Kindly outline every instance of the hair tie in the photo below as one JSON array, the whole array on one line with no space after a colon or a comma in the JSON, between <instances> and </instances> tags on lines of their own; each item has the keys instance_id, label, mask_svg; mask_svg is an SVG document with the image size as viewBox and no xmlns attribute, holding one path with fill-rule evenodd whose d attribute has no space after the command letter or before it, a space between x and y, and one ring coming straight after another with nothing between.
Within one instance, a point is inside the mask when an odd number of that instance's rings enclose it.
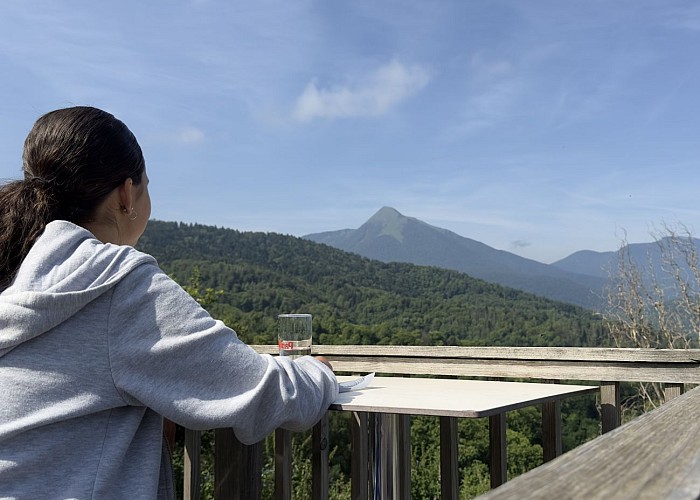
<instances>
[{"instance_id":1,"label":"hair tie","mask_svg":"<svg viewBox=\"0 0 700 500\"><path fill-rule=\"evenodd\" d=\"M49 191L53 191L54 185L52 182L40 177L28 177L23 180L28 186Z\"/></svg>"}]
</instances>

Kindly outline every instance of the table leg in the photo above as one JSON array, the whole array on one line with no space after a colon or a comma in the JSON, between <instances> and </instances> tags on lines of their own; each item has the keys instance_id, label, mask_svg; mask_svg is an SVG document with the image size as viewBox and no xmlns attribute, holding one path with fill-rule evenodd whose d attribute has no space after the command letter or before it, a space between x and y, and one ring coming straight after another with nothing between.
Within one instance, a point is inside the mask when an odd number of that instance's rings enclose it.
<instances>
[{"instance_id":1,"label":"table leg","mask_svg":"<svg viewBox=\"0 0 700 500\"><path fill-rule=\"evenodd\" d=\"M369 468L370 459L369 454L369 445L368 414L365 412L352 412L350 425L351 427L352 452L351 457L351 496L352 500L368 500Z\"/></svg>"},{"instance_id":2,"label":"table leg","mask_svg":"<svg viewBox=\"0 0 700 500\"><path fill-rule=\"evenodd\" d=\"M490 453L490 463L491 487L494 488L499 486L507 481L506 443L506 424L505 413L501 413L489 417Z\"/></svg>"},{"instance_id":3,"label":"table leg","mask_svg":"<svg viewBox=\"0 0 700 500\"><path fill-rule=\"evenodd\" d=\"M398 415L399 424L398 428L399 444L399 498L406 499L411 499L411 453L410 430L410 415L404 414Z\"/></svg>"},{"instance_id":4,"label":"table leg","mask_svg":"<svg viewBox=\"0 0 700 500\"><path fill-rule=\"evenodd\" d=\"M375 415L375 425L374 482L374 500L410 499L410 420L408 415L388 414L379 414Z\"/></svg>"}]
</instances>

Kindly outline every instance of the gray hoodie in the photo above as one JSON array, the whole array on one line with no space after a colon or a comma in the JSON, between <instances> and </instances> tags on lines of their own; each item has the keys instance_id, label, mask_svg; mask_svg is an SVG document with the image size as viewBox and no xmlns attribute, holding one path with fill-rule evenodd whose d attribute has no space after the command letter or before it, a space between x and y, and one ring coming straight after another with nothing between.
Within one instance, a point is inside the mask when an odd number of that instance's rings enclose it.
<instances>
[{"instance_id":1,"label":"gray hoodie","mask_svg":"<svg viewBox=\"0 0 700 500\"><path fill-rule=\"evenodd\" d=\"M214 319L160 269L154 259L129 247L100 243L90 232L67 221L50 222L24 261L12 286L0 293L0 498L115 498L136 499L169 498L174 496L168 458L163 454L162 415L191 430L231 427L243 443L255 443L278 426L299 431L315 424L338 394L338 386L333 372L312 357L291 360L258 354L238 339L234 331Z\"/></svg>"}]
</instances>

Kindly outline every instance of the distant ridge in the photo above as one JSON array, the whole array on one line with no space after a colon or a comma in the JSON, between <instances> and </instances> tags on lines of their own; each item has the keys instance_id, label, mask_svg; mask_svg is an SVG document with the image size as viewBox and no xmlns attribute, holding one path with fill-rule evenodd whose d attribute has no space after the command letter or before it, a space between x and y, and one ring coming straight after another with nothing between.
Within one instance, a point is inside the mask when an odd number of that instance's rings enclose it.
<instances>
[{"instance_id":1,"label":"distant ridge","mask_svg":"<svg viewBox=\"0 0 700 500\"><path fill-rule=\"evenodd\" d=\"M606 280L609 276L610 267L617 257L617 252L599 252L588 250L581 250L551 264L552 265L566 271L600 277Z\"/></svg>"},{"instance_id":2,"label":"distant ridge","mask_svg":"<svg viewBox=\"0 0 700 500\"><path fill-rule=\"evenodd\" d=\"M596 274L592 275L571 272L553 265L548 265L501 250L495 249L475 240L460 236L448 230L430 225L415 218L405 216L393 208L384 206L357 229L346 229L306 235L304 238L384 262L405 262L438 267L460 271L476 278L525 291L548 298L594 309L600 309L605 277Z\"/></svg>"},{"instance_id":3,"label":"distant ridge","mask_svg":"<svg viewBox=\"0 0 700 500\"><path fill-rule=\"evenodd\" d=\"M634 263L645 286L652 287L655 279L657 286L661 286L667 299L671 299L677 296L679 290L677 281L672 277L671 266L663 260L669 258L669 249L675 248L671 238L667 236L654 242L648 243L632 243L625 246L626 259ZM601 277L606 280L616 274L618 261L620 255L619 251L611 252L598 252L583 250L574 253L565 258L553 263L552 265L566 271ZM681 254L673 251L678 272L693 281L695 273ZM692 241L692 245L687 246L688 252L695 252L695 257L700 256L700 239L694 238L688 239L684 236L679 238L684 241L683 246ZM662 256L662 247L666 249L663 253L667 254Z\"/></svg>"}]
</instances>

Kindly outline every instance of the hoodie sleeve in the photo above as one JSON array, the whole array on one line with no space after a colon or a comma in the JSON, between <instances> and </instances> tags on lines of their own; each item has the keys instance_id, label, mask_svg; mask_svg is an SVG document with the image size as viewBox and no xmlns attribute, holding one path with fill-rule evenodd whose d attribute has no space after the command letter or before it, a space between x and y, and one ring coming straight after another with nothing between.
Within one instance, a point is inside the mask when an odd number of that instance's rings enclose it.
<instances>
[{"instance_id":1,"label":"hoodie sleeve","mask_svg":"<svg viewBox=\"0 0 700 500\"><path fill-rule=\"evenodd\" d=\"M114 383L127 404L146 406L179 424L192 429L231 427L242 442L251 444L258 441L278 427L294 430L308 429L319 420L338 394L338 384L333 372L322 363L309 356L293 360L259 354L238 339L234 331L210 316L195 300L156 266L148 264L137 267L115 287L111 304L108 332L110 364Z\"/></svg>"}]
</instances>

